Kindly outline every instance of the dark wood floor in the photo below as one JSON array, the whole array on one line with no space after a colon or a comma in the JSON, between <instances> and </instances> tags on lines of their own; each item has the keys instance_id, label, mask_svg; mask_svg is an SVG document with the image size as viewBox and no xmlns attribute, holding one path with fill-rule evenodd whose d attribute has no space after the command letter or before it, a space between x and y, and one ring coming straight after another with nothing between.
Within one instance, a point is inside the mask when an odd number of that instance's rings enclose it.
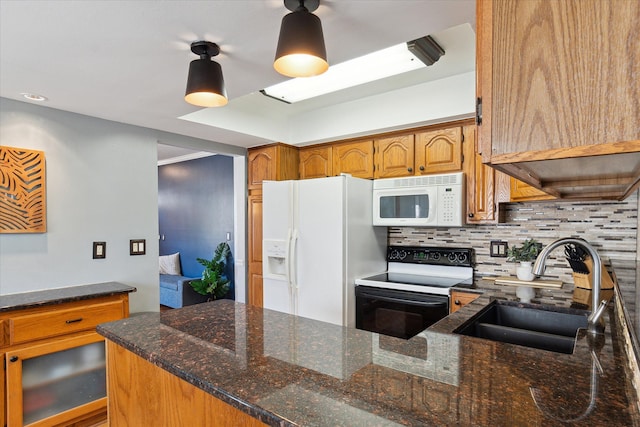
<instances>
[{"instance_id":1,"label":"dark wood floor","mask_svg":"<svg viewBox=\"0 0 640 427\"><path fill-rule=\"evenodd\" d=\"M160 312L171 310L172 310L172 308L167 306L161 305L160 306Z\"/></svg>"}]
</instances>

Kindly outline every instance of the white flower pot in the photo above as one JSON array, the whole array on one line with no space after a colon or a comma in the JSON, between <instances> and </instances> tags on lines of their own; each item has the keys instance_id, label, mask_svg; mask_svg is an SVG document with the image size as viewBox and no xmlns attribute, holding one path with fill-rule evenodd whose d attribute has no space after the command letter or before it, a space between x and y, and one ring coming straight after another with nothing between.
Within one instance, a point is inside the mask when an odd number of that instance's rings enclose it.
<instances>
[{"instance_id":1,"label":"white flower pot","mask_svg":"<svg viewBox=\"0 0 640 427\"><path fill-rule=\"evenodd\" d=\"M520 261L520 265L516 269L516 275L519 280L528 281L533 281L535 277L532 271L532 262Z\"/></svg>"}]
</instances>

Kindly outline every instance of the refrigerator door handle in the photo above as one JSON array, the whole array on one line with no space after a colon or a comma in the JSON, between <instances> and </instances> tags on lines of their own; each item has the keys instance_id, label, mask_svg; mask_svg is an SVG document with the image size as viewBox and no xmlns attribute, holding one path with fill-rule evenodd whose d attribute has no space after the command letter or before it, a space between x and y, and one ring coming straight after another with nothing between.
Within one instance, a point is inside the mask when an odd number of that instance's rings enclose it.
<instances>
[{"instance_id":1,"label":"refrigerator door handle","mask_svg":"<svg viewBox=\"0 0 640 427\"><path fill-rule=\"evenodd\" d=\"M287 232L286 243L287 245L285 259L285 278L288 286L290 289L291 285L290 267L291 261L291 240L292 230L290 227Z\"/></svg>"},{"instance_id":2,"label":"refrigerator door handle","mask_svg":"<svg viewBox=\"0 0 640 427\"><path fill-rule=\"evenodd\" d=\"M298 233L296 229L294 229L290 239L289 266L289 270L288 274L290 279L289 284L291 291L292 304L293 310L293 314L298 315L298 309L297 302L298 294L297 271L297 247Z\"/></svg>"}]
</instances>

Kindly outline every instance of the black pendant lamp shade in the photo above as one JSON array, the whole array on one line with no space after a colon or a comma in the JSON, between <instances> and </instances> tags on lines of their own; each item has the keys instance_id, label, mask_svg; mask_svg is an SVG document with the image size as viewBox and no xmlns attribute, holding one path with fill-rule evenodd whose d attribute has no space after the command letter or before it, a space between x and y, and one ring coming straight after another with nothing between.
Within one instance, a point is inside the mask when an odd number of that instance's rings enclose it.
<instances>
[{"instance_id":1,"label":"black pendant lamp shade","mask_svg":"<svg viewBox=\"0 0 640 427\"><path fill-rule=\"evenodd\" d=\"M196 41L191 44L191 51L201 58L190 62L185 98L186 102L201 107L214 107L226 105L228 101L221 66L210 58L219 54L219 48L217 44L206 41Z\"/></svg>"},{"instance_id":2,"label":"black pendant lamp shade","mask_svg":"<svg viewBox=\"0 0 640 427\"><path fill-rule=\"evenodd\" d=\"M326 52L321 22L319 18L312 13L319 6L319 0L285 0L284 5L293 12L283 16L274 64L274 68L281 74L291 77L306 77L318 75L324 73L329 67L326 57Z\"/></svg>"}]
</instances>

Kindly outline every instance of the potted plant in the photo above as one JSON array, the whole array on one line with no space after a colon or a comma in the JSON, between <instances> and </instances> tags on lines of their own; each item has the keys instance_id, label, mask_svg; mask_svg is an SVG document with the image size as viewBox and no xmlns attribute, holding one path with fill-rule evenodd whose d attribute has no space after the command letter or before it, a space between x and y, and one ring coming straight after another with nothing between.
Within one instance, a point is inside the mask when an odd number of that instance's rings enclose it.
<instances>
[{"instance_id":1,"label":"potted plant","mask_svg":"<svg viewBox=\"0 0 640 427\"><path fill-rule=\"evenodd\" d=\"M542 246L539 242L534 239L526 239L521 246L513 246L507 250L507 261L519 262L520 266L516 268L516 274L519 280L531 281L535 278L532 272L532 263L537 257L541 250Z\"/></svg>"},{"instance_id":2,"label":"potted plant","mask_svg":"<svg viewBox=\"0 0 640 427\"><path fill-rule=\"evenodd\" d=\"M224 273L227 259L231 252L229 246L226 242L222 242L217 247L211 261L201 258L197 258L197 261L205 267L205 269L202 274L202 278L191 281L190 284L194 290L200 294L208 296L210 300L215 300L222 297L228 292L230 281Z\"/></svg>"}]
</instances>

